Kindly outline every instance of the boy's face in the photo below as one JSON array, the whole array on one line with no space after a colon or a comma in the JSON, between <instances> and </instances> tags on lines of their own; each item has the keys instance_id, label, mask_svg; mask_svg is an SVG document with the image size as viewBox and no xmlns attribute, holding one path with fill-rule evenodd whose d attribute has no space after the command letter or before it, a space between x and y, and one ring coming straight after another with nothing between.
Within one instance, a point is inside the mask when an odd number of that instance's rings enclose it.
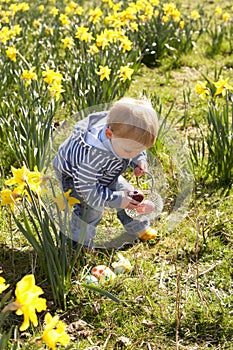
<instances>
[{"instance_id":1,"label":"boy's face","mask_svg":"<svg viewBox=\"0 0 233 350\"><path fill-rule=\"evenodd\" d=\"M121 158L133 158L146 149L145 145L143 145L139 143L136 141L128 139L116 137L113 135L112 134L111 140L112 146L116 154Z\"/></svg>"}]
</instances>

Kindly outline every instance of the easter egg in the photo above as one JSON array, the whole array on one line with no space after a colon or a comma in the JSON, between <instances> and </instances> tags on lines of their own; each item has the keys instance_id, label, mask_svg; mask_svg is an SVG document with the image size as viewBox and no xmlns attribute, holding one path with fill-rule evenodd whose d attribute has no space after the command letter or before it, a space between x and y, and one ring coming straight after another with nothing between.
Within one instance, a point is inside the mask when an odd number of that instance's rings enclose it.
<instances>
[{"instance_id":1,"label":"easter egg","mask_svg":"<svg viewBox=\"0 0 233 350\"><path fill-rule=\"evenodd\" d=\"M114 272L108 267L104 265L98 265L94 267L93 266L92 272L91 272L93 276L100 279L104 279L106 280L110 279L114 279L116 276Z\"/></svg>"}]
</instances>

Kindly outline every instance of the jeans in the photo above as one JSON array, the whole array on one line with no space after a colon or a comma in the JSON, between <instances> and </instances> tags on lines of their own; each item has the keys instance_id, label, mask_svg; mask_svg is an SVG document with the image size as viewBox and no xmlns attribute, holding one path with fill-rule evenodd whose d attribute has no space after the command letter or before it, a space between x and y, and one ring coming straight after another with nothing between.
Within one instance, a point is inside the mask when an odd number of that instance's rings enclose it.
<instances>
[{"instance_id":1,"label":"jeans","mask_svg":"<svg viewBox=\"0 0 233 350\"><path fill-rule=\"evenodd\" d=\"M79 199L81 203L73 205L73 210L71 215L70 226L71 237L70 237L73 241L86 247L94 247L94 240L96 233L96 228L102 218L103 214L104 208L101 207L95 208L84 202L80 195L76 191L74 187L73 179L66 174L61 173L55 169L56 174L62 186L63 191L65 192L71 189L70 196ZM117 217L120 221L129 235L133 235L135 239L138 237L138 233L150 225L149 220L146 219L142 221L134 219L127 215L126 211L121 208L116 208L117 212ZM123 176L119 176L118 178L109 185L109 189L118 191L125 190L132 191L134 187L126 181Z\"/></svg>"}]
</instances>

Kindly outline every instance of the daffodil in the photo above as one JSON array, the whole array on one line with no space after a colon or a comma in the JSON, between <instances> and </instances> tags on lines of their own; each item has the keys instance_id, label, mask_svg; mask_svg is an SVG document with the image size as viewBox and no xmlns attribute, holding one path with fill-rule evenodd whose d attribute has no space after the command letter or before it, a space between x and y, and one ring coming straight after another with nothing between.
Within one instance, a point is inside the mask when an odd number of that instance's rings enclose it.
<instances>
[{"instance_id":1,"label":"daffodil","mask_svg":"<svg viewBox=\"0 0 233 350\"><path fill-rule=\"evenodd\" d=\"M15 294L16 298L14 302L7 305L3 310L5 312L9 310L16 310L16 315L24 315L24 321L20 327L20 331L24 331L29 328L31 321L35 328L38 324L38 320L36 312L40 312L46 309L46 299L39 296L44 293L40 287L35 284L35 280L34 275L30 274L32 275L27 275L22 278L16 285Z\"/></svg>"},{"instance_id":2,"label":"daffodil","mask_svg":"<svg viewBox=\"0 0 233 350\"><path fill-rule=\"evenodd\" d=\"M62 40L64 48L66 48L71 49L75 44L73 38L69 36L67 36L63 39Z\"/></svg>"},{"instance_id":3,"label":"daffodil","mask_svg":"<svg viewBox=\"0 0 233 350\"><path fill-rule=\"evenodd\" d=\"M90 18L89 16L89 21L94 23L95 25L98 22L103 14L102 10L98 8L97 8L90 10L89 14Z\"/></svg>"},{"instance_id":4,"label":"daffodil","mask_svg":"<svg viewBox=\"0 0 233 350\"><path fill-rule=\"evenodd\" d=\"M38 171L38 169L36 165L34 168L34 171L29 171L28 175L27 176L27 185L29 186L30 190L39 195L41 194L42 190L41 188L44 184L47 179L42 172Z\"/></svg>"},{"instance_id":5,"label":"daffodil","mask_svg":"<svg viewBox=\"0 0 233 350\"><path fill-rule=\"evenodd\" d=\"M45 5L41 5L37 7L39 8L38 9L40 13L44 12L45 7L43 6Z\"/></svg>"},{"instance_id":6,"label":"daffodil","mask_svg":"<svg viewBox=\"0 0 233 350\"><path fill-rule=\"evenodd\" d=\"M82 6L78 6L75 10L74 13L78 15L83 15L81 14L85 11L84 10Z\"/></svg>"},{"instance_id":7,"label":"daffodil","mask_svg":"<svg viewBox=\"0 0 233 350\"><path fill-rule=\"evenodd\" d=\"M185 25L185 23L182 19L182 21L180 21L179 26L182 30L183 29Z\"/></svg>"},{"instance_id":8,"label":"daffodil","mask_svg":"<svg viewBox=\"0 0 233 350\"><path fill-rule=\"evenodd\" d=\"M28 185L29 189L40 196L42 190L41 187L44 184L45 180L43 173L39 172L37 166L34 167L34 171L30 171L25 165L18 169L17 169L12 166L11 169L13 176L9 179L5 181L5 184L11 186L11 185L15 185L17 186L14 190L13 192L9 192L9 194L6 190L4 194L5 196L5 201L7 201L7 198L15 200L17 197L17 195L21 195L25 194ZM11 202L8 203L11 204Z\"/></svg>"},{"instance_id":9,"label":"daffodil","mask_svg":"<svg viewBox=\"0 0 233 350\"><path fill-rule=\"evenodd\" d=\"M4 278L0 276L0 294L9 287L9 284L6 285L5 282L6 282ZM0 273L2 272L1 270Z\"/></svg>"},{"instance_id":10,"label":"daffodil","mask_svg":"<svg viewBox=\"0 0 233 350\"><path fill-rule=\"evenodd\" d=\"M97 47L101 47L104 51L105 47L107 47L109 45L110 41L111 40L107 39L105 34L103 33L99 33L101 34L97 34L96 39L96 45Z\"/></svg>"},{"instance_id":11,"label":"daffodil","mask_svg":"<svg viewBox=\"0 0 233 350\"><path fill-rule=\"evenodd\" d=\"M110 76L111 70L108 66L104 66L100 65L99 68L99 72L98 70L97 75L101 76L100 77L100 80L103 81L105 79L109 80L108 81L110 80Z\"/></svg>"},{"instance_id":12,"label":"daffodil","mask_svg":"<svg viewBox=\"0 0 233 350\"><path fill-rule=\"evenodd\" d=\"M16 185L20 188L24 188L26 184L28 181L28 176L30 172L25 165L18 169L17 169L12 166L11 169L11 171L13 175L10 179L6 180L5 183L7 185Z\"/></svg>"},{"instance_id":13,"label":"daffodil","mask_svg":"<svg viewBox=\"0 0 233 350\"><path fill-rule=\"evenodd\" d=\"M12 211L14 211L15 202L20 199L22 198L22 191L21 191L17 188L16 188L12 191L9 189L5 189L0 192L0 197L1 205L3 206L10 205Z\"/></svg>"},{"instance_id":14,"label":"daffodil","mask_svg":"<svg viewBox=\"0 0 233 350\"><path fill-rule=\"evenodd\" d=\"M229 78L228 78L224 80L222 79L218 80L220 81L214 82L215 87L217 88L215 94L216 95L220 95L221 93L224 97L226 94L227 90L233 90L233 87L230 85L228 83Z\"/></svg>"},{"instance_id":15,"label":"daffodil","mask_svg":"<svg viewBox=\"0 0 233 350\"><path fill-rule=\"evenodd\" d=\"M39 20L34 20L32 24L34 28L35 27L39 27L41 23Z\"/></svg>"},{"instance_id":16,"label":"daffodil","mask_svg":"<svg viewBox=\"0 0 233 350\"><path fill-rule=\"evenodd\" d=\"M69 344L70 340L70 336L66 333L66 325L64 322L60 321L58 316L54 316L53 318L49 312L45 314L45 323L46 323L43 334L42 335L42 340L46 343L49 348L50 349L55 350L56 348L56 344L58 343L64 346Z\"/></svg>"},{"instance_id":17,"label":"daffodil","mask_svg":"<svg viewBox=\"0 0 233 350\"><path fill-rule=\"evenodd\" d=\"M81 41L88 42L89 42L93 39L95 38L93 37L91 32L89 32L89 28L87 27L81 26L77 28L75 36Z\"/></svg>"},{"instance_id":18,"label":"daffodil","mask_svg":"<svg viewBox=\"0 0 233 350\"><path fill-rule=\"evenodd\" d=\"M132 48L133 42L131 41L126 37L125 37L120 40L121 42L121 46L124 52L125 51L130 51Z\"/></svg>"},{"instance_id":19,"label":"daffodil","mask_svg":"<svg viewBox=\"0 0 233 350\"><path fill-rule=\"evenodd\" d=\"M42 76L43 76L45 82L50 85L54 83L54 82L61 83L62 79L62 74L58 72L56 72L52 69L47 69L47 70L42 72Z\"/></svg>"},{"instance_id":20,"label":"daffodil","mask_svg":"<svg viewBox=\"0 0 233 350\"><path fill-rule=\"evenodd\" d=\"M71 1L65 8L65 12L68 14L74 12L75 8L77 7L77 3L73 1Z\"/></svg>"},{"instance_id":21,"label":"daffodil","mask_svg":"<svg viewBox=\"0 0 233 350\"><path fill-rule=\"evenodd\" d=\"M198 82L195 87L195 92L202 98L206 98L210 93L210 91L209 88L206 86L207 84L206 80L205 82L198 81Z\"/></svg>"},{"instance_id":22,"label":"daffodil","mask_svg":"<svg viewBox=\"0 0 233 350\"><path fill-rule=\"evenodd\" d=\"M34 72L35 68L36 67L32 67L32 68L29 69L31 70L24 70L21 76L21 78L25 80L26 81L25 83L26 87L31 84L32 79L33 80L36 80L37 78L37 74Z\"/></svg>"},{"instance_id":23,"label":"daffodil","mask_svg":"<svg viewBox=\"0 0 233 350\"><path fill-rule=\"evenodd\" d=\"M162 7L163 10L166 16L168 16L172 15L172 14L176 9L176 5L173 3L164 3Z\"/></svg>"},{"instance_id":24,"label":"daffodil","mask_svg":"<svg viewBox=\"0 0 233 350\"><path fill-rule=\"evenodd\" d=\"M11 32L7 26L3 26L0 31L0 43L3 43L4 45L8 42L7 41L11 39Z\"/></svg>"},{"instance_id":25,"label":"daffodil","mask_svg":"<svg viewBox=\"0 0 233 350\"><path fill-rule=\"evenodd\" d=\"M138 23L134 22L132 22L129 24L129 28L131 31L135 31L138 32L139 28L138 27Z\"/></svg>"},{"instance_id":26,"label":"daffodil","mask_svg":"<svg viewBox=\"0 0 233 350\"><path fill-rule=\"evenodd\" d=\"M181 13L180 12L178 9L175 9L171 14L172 17L175 22L179 22L180 20Z\"/></svg>"},{"instance_id":27,"label":"daffodil","mask_svg":"<svg viewBox=\"0 0 233 350\"><path fill-rule=\"evenodd\" d=\"M231 15L227 12L226 12L222 14L222 17L223 21L228 22L229 22L230 16Z\"/></svg>"},{"instance_id":28,"label":"daffodil","mask_svg":"<svg viewBox=\"0 0 233 350\"><path fill-rule=\"evenodd\" d=\"M130 80L131 80L131 77L134 71L134 69L133 69L128 66L121 66L119 71L119 75L122 79L124 83L127 79Z\"/></svg>"},{"instance_id":29,"label":"daffodil","mask_svg":"<svg viewBox=\"0 0 233 350\"><path fill-rule=\"evenodd\" d=\"M53 17L56 17L58 15L59 11L59 9L54 6L54 8L53 6L49 12Z\"/></svg>"},{"instance_id":30,"label":"daffodil","mask_svg":"<svg viewBox=\"0 0 233 350\"><path fill-rule=\"evenodd\" d=\"M69 26L70 25L70 21L67 15L65 14L61 14L59 17L59 19L61 22L63 26Z\"/></svg>"},{"instance_id":31,"label":"daffodil","mask_svg":"<svg viewBox=\"0 0 233 350\"><path fill-rule=\"evenodd\" d=\"M53 197L54 202L57 204L59 210L61 211L66 209L66 203L68 204L68 208L70 209L74 206L73 205L80 203L80 202L77 198L70 196L71 190L71 189L67 191L62 195L58 197Z\"/></svg>"},{"instance_id":32,"label":"daffodil","mask_svg":"<svg viewBox=\"0 0 233 350\"><path fill-rule=\"evenodd\" d=\"M98 47L94 44L92 45L91 45L87 51L89 53L92 55L94 55L98 53L99 51Z\"/></svg>"},{"instance_id":33,"label":"daffodil","mask_svg":"<svg viewBox=\"0 0 233 350\"><path fill-rule=\"evenodd\" d=\"M6 55L14 62L16 62L17 50L14 46L10 46L12 47L8 47L8 49L6 49Z\"/></svg>"},{"instance_id":34,"label":"daffodil","mask_svg":"<svg viewBox=\"0 0 233 350\"><path fill-rule=\"evenodd\" d=\"M199 19L200 17L200 15L198 11L197 10L193 10L192 12L191 10L191 16L190 14L191 19L195 20L195 21Z\"/></svg>"},{"instance_id":35,"label":"daffodil","mask_svg":"<svg viewBox=\"0 0 233 350\"><path fill-rule=\"evenodd\" d=\"M163 15L165 16L162 16L162 22L165 23L169 21L169 17L167 15Z\"/></svg>"},{"instance_id":36,"label":"daffodil","mask_svg":"<svg viewBox=\"0 0 233 350\"><path fill-rule=\"evenodd\" d=\"M216 15L220 15L222 12L222 8L218 6L217 8L216 6L215 13Z\"/></svg>"},{"instance_id":37,"label":"daffodil","mask_svg":"<svg viewBox=\"0 0 233 350\"><path fill-rule=\"evenodd\" d=\"M54 31L54 29L50 27L46 27L45 29L45 33L48 35L53 35Z\"/></svg>"},{"instance_id":38,"label":"daffodil","mask_svg":"<svg viewBox=\"0 0 233 350\"><path fill-rule=\"evenodd\" d=\"M56 82L53 82L50 86L49 84L48 90L50 91L50 95L56 99L58 101L61 95L61 93L63 93L65 91L62 86L61 83L59 83L55 81Z\"/></svg>"}]
</instances>

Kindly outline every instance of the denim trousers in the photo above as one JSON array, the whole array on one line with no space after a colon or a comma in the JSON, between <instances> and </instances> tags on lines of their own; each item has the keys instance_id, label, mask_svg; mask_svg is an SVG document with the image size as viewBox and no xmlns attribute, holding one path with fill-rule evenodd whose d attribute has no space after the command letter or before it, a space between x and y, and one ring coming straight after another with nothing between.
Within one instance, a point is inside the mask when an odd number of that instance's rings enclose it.
<instances>
[{"instance_id":1,"label":"denim trousers","mask_svg":"<svg viewBox=\"0 0 233 350\"><path fill-rule=\"evenodd\" d=\"M73 179L68 175L62 173L55 169L56 174L61 186L64 193L71 189L70 196L78 199L81 203L73 205L73 210L71 214L70 225L70 236L71 240L75 243L80 244L86 247L94 248L94 240L96 233L96 228L102 218L103 214L104 208L100 207L93 207L84 201L82 197L78 194L74 187ZM122 224L127 234L131 235L137 238L140 232L150 225L149 220L144 217L142 221L132 218L128 215L124 209L120 208L116 208L117 213L117 217ZM108 187L110 190L121 191L125 190L132 191L134 187L128 183L124 177L120 175L120 176L113 181Z\"/></svg>"}]
</instances>

